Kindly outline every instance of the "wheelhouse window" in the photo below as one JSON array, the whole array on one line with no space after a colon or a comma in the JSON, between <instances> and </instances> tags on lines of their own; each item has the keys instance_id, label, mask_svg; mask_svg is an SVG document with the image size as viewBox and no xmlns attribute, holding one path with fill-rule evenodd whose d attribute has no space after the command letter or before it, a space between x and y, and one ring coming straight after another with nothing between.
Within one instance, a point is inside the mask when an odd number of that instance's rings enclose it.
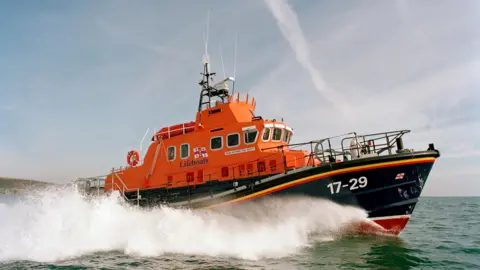
<instances>
[{"instance_id":1,"label":"wheelhouse window","mask_svg":"<svg viewBox=\"0 0 480 270\"><path fill-rule=\"evenodd\" d=\"M272 128L265 128L263 132L262 140L264 141L268 141L270 139L271 129Z\"/></svg>"},{"instance_id":2,"label":"wheelhouse window","mask_svg":"<svg viewBox=\"0 0 480 270\"><path fill-rule=\"evenodd\" d=\"M240 143L240 135L239 133L235 133L233 134L229 134L227 137L227 147L234 147L239 145Z\"/></svg>"},{"instance_id":3,"label":"wheelhouse window","mask_svg":"<svg viewBox=\"0 0 480 270\"><path fill-rule=\"evenodd\" d=\"M190 148L189 144L182 144L180 147L180 155L181 159L184 159L189 157L190 152Z\"/></svg>"},{"instance_id":4,"label":"wheelhouse window","mask_svg":"<svg viewBox=\"0 0 480 270\"><path fill-rule=\"evenodd\" d=\"M176 149L175 148L177 147L173 146L169 146L167 152L167 156L169 161L171 161L175 160Z\"/></svg>"},{"instance_id":5,"label":"wheelhouse window","mask_svg":"<svg viewBox=\"0 0 480 270\"><path fill-rule=\"evenodd\" d=\"M255 142L257 138L258 132L258 130L256 129L246 129L248 130L244 130L244 143L247 144L251 144Z\"/></svg>"},{"instance_id":6,"label":"wheelhouse window","mask_svg":"<svg viewBox=\"0 0 480 270\"><path fill-rule=\"evenodd\" d=\"M223 138L220 136L216 136L218 137L213 137L211 138L210 147L211 150L217 150L222 148L223 144Z\"/></svg>"},{"instance_id":7,"label":"wheelhouse window","mask_svg":"<svg viewBox=\"0 0 480 270\"><path fill-rule=\"evenodd\" d=\"M282 129L280 128L274 128L273 132L272 141L281 141L282 135Z\"/></svg>"},{"instance_id":8,"label":"wheelhouse window","mask_svg":"<svg viewBox=\"0 0 480 270\"><path fill-rule=\"evenodd\" d=\"M290 140L291 134L291 132L287 130L284 130L283 138L283 142L287 143L288 144Z\"/></svg>"}]
</instances>

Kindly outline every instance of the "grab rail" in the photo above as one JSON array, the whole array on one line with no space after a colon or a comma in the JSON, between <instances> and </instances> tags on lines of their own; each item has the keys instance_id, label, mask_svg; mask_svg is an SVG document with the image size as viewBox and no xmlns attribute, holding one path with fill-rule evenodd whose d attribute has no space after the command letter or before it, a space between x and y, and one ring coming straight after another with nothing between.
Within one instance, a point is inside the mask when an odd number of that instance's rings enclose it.
<instances>
[{"instance_id":1,"label":"grab rail","mask_svg":"<svg viewBox=\"0 0 480 270\"><path fill-rule=\"evenodd\" d=\"M125 192L127 192L131 190L135 190L137 194L136 193L137 207L139 204L139 202L141 198L140 191L140 189L138 188L129 188L120 177L115 170L116 169L112 169L111 188L109 189L113 191L113 187L115 186L119 189L117 189L121 194L125 200L129 201L132 200L128 198L125 194ZM113 175L117 177L118 180L122 185L123 186L119 186L116 182L113 176Z\"/></svg>"},{"instance_id":2,"label":"grab rail","mask_svg":"<svg viewBox=\"0 0 480 270\"><path fill-rule=\"evenodd\" d=\"M410 130L400 130L394 131L366 134L361 135L354 132L344 134L307 142L264 148L261 150L276 149L290 149L302 146L309 145L311 149L311 156L314 156L322 162L330 161L331 162L341 158L341 161L345 161L354 159L373 156L378 156L388 150L388 154L392 155L392 150L396 145L399 151L409 151L403 148L403 144L401 137L405 134L410 132ZM336 147L332 147L333 143L333 139L340 139L340 146ZM345 141L350 141L350 146L345 146Z\"/></svg>"}]
</instances>

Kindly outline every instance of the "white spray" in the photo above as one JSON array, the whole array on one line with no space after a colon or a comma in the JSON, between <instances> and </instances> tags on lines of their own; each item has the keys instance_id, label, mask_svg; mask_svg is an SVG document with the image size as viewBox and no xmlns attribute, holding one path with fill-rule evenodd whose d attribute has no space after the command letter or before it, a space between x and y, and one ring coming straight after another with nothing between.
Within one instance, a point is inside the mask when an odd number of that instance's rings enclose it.
<instances>
[{"instance_id":1,"label":"white spray","mask_svg":"<svg viewBox=\"0 0 480 270\"><path fill-rule=\"evenodd\" d=\"M312 244L312 237L317 241L333 240L347 225L365 220L365 212L355 208L345 207L325 201L295 198L282 200L271 200L247 206L239 212L224 213L211 211L192 211L167 208L160 208L147 210L125 205L118 196L101 197L88 200L72 189L46 191L4 204L0 204L0 261L13 260L29 260L45 262L71 258L99 251L119 251L127 254L143 256L159 256L167 252L174 253L213 256L227 256L245 259L276 258L291 255Z\"/></svg>"}]
</instances>

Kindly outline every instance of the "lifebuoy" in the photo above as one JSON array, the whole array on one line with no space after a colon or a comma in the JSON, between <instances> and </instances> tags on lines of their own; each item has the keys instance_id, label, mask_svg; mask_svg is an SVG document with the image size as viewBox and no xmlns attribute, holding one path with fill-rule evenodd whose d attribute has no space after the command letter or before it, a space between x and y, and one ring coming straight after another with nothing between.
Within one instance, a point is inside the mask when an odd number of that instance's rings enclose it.
<instances>
[{"instance_id":1,"label":"lifebuoy","mask_svg":"<svg viewBox=\"0 0 480 270\"><path fill-rule=\"evenodd\" d=\"M127 157L127 161L128 165L132 166L132 167L136 166L139 162L140 160L140 156L138 152L139 151L132 150L128 152Z\"/></svg>"}]
</instances>

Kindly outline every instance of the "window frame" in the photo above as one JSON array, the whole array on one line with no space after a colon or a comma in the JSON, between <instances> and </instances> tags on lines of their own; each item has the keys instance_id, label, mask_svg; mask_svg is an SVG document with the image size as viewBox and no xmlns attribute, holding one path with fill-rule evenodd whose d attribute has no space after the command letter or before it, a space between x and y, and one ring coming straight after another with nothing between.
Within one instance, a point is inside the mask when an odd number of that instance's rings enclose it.
<instances>
[{"instance_id":1,"label":"window frame","mask_svg":"<svg viewBox=\"0 0 480 270\"><path fill-rule=\"evenodd\" d=\"M224 144L223 141L223 136L214 136L210 138L210 142L209 146L210 150L215 151L217 151L223 149ZM220 138L221 144L221 146L219 148L215 149L212 148L212 140L216 138Z\"/></svg>"},{"instance_id":2,"label":"window frame","mask_svg":"<svg viewBox=\"0 0 480 270\"><path fill-rule=\"evenodd\" d=\"M176 159L176 147L175 145L171 145L167 147L167 160L170 161L175 161ZM170 150L171 148L175 149L173 151L173 157L171 160L169 154L170 152Z\"/></svg>"},{"instance_id":3,"label":"window frame","mask_svg":"<svg viewBox=\"0 0 480 270\"><path fill-rule=\"evenodd\" d=\"M190 144L188 143L184 143L180 145L180 158L182 159L186 159L190 157ZM185 146L183 145L187 145L188 149L187 147L187 155L186 157L182 157L182 146Z\"/></svg>"},{"instance_id":4,"label":"window frame","mask_svg":"<svg viewBox=\"0 0 480 270\"><path fill-rule=\"evenodd\" d=\"M226 144L227 148L232 148L240 146L241 142L240 139L241 141L241 134L238 132L234 132L236 133L231 133L226 136ZM228 141L229 143L228 138L231 135L238 135L238 143L235 145L229 146Z\"/></svg>"},{"instance_id":5,"label":"window frame","mask_svg":"<svg viewBox=\"0 0 480 270\"><path fill-rule=\"evenodd\" d=\"M282 142L286 143L287 144L289 143L291 135L291 132L289 130L285 129L283 132L282 137ZM287 140L284 139L287 137Z\"/></svg>"},{"instance_id":6,"label":"window frame","mask_svg":"<svg viewBox=\"0 0 480 270\"><path fill-rule=\"evenodd\" d=\"M273 129L271 141L274 142L282 142L283 136L283 134L284 128L278 127L273 127ZM280 139L276 140L274 140L275 129L279 129L281 131L280 135Z\"/></svg>"},{"instance_id":7,"label":"window frame","mask_svg":"<svg viewBox=\"0 0 480 270\"><path fill-rule=\"evenodd\" d=\"M292 137L294 134L294 132L292 128L288 126L286 126L285 129L287 131L290 133L289 136L287 144L290 144L291 139L292 141Z\"/></svg>"},{"instance_id":8,"label":"window frame","mask_svg":"<svg viewBox=\"0 0 480 270\"><path fill-rule=\"evenodd\" d=\"M257 128L256 127L254 128L249 128L242 130L243 134L243 138L244 138L243 142L246 146L247 145L255 144L258 138L259 132ZM248 131L252 131L254 130L256 131L256 135L254 140L252 141L254 142L247 143L246 140L247 137L246 134Z\"/></svg>"},{"instance_id":9,"label":"window frame","mask_svg":"<svg viewBox=\"0 0 480 270\"><path fill-rule=\"evenodd\" d=\"M262 140L263 142L267 142L271 140L273 132L272 131L272 127L264 127L262 134ZM266 130L269 130L269 134L267 139L265 141L264 136L266 132Z\"/></svg>"}]
</instances>

